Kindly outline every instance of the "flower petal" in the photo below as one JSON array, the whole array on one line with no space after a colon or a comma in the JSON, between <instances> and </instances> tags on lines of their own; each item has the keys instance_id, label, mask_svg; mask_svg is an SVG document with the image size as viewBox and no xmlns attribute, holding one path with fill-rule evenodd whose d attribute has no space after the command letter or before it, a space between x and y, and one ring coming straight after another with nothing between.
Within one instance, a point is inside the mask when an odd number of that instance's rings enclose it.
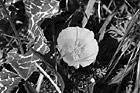
<instances>
[{"instance_id":1,"label":"flower petal","mask_svg":"<svg viewBox=\"0 0 140 93\"><path fill-rule=\"evenodd\" d=\"M70 66L75 66L73 67L79 68L80 64L83 67L85 67L89 65L95 61L99 50L97 41L94 38L94 33L85 28L75 27L69 27L61 31L57 39L58 47L59 52L60 50L61 56L62 56L64 61Z\"/></svg>"}]
</instances>

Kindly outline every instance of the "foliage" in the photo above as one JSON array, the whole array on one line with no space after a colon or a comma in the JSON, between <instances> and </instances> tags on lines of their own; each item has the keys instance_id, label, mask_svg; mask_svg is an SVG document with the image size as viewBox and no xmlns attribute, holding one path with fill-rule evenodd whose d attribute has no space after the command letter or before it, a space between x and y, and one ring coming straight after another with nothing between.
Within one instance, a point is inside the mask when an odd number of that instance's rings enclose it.
<instances>
[{"instance_id":1,"label":"foliage","mask_svg":"<svg viewBox=\"0 0 140 93\"><path fill-rule=\"evenodd\" d=\"M1 72L0 73L0 87L1 85L0 92L3 93L8 93L13 90L14 87L18 86L18 84L22 78L17 74L13 72L7 70L3 68Z\"/></svg>"},{"instance_id":2,"label":"foliage","mask_svg":"<svg viewBox=\"0 0 140 93\"><path fill-rule=\"evenodd\" d=\"M43 34L42 34L43 32L37 24L39 20L43 19L41 18L46 18L43 16L52 16L55 12L53 11L55 6L57 7L55 1L51 1L47 3L47 2L43 2L43 4L40 0L40 4L42 4L37 6L39 7L40 5L42 9L43 8L43 6L46 10L40 10L39 11L33 10L28 11L25 9L26 11L25 11L30 19L29 22L29 24L27 32L27 37L24 37L28 40L26 44L27 48L25 52L27 53L24 53L23 51L23 47L21 46L20 48L20 52L23 54L18 53L18 49L16 48L11 49L13 50L8 51L6 59L6 62L10 64L14 69L20 77L21 78L25 80L27 80L33 72L37 69L34 63L39 61L41 60L38 56L34 55L37 54L36 52L39 52L44 55L46 53L49 51L48 45L46 43L45 45ZM9 14L7 14L10 21L11 26L14 31L19 43L20 44L18 45L22 45L20 39L19 35L16 31L15 27L12 22L10 17ZM30 6L31 6L36 3L37 5L36 1L23 1L25 6L25 7ZM1 5L5 12L7 12L9 11L5 8L8 7L7 4L3 4L2 0L1 3ZM44 6L44 3L47 4L49 4L50 8L49 9L47 9L46 8L48 6ZM32 53L31 48L36 51L35 53ZM46 14L45 15L46 11L50 11L50 14L48 13ZM37 20L36 19L39 15L40 19ZM38 12L43 13L41 14L36 14L36 13L40 13ZM12 4L14 1L9 2ZM2 85L6 87L8 86L6 85ZM1 75L3 76L4 74L2 73ZM8 3L8 1L5 2ZM35 9L34 6L33 9ZM41 15L43 14L44 12L44 15ZM21 34L24 35L24 33ZM34 14L33 11L35 12ZM30 38L29 36L30 34ZM13 78L12 76L11 78ZM32 23L33 22L35 23ZM32 43L33 42L35 43Z\"/></svg>"},{"instance_id":3,"label":"foliage","mask_svg":"<svg viewBox=\"0 0 140 93\"><path fill-rule=\"evenodd\" d=\"M137 0L109 0L106 3L105 0L0 0L0 93L11 93L14 89L17 93L20 89L20 87L15 90L16 86L20 86L20 83L23 82L23 86L25 90L29 93L41 93L45 92L50 93L58 93L56 92L71 93L112 93L111 89L116 93L138 93L140 85L139 79L140 69L140 57L139 53L140 45L140 36L139 32L140 26L140 16L139 6L140 2ZM99 46L99 52L95 61L95 65L91 64L85 67L80 67L77 69L67 65L62 59L61 54L57 49L58 48L56 40L59 35L60 31L70 26L75 26L84 27L94 32ZM39 75L44 75L40 78L39 80ZM33 73L37 73L36 77ZM36 83L40 81L40 85ZM10 66L10 68L6 66Z\"/></svg>"}]
</instances>

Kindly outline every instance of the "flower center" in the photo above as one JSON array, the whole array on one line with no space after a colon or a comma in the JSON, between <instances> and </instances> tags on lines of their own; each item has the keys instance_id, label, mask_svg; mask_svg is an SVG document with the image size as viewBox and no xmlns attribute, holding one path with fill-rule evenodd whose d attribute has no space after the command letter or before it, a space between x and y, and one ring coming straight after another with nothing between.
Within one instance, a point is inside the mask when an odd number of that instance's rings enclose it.
<instances>
[{"instance_id":1,"label":"flower center","mask_svg":"<svg viewBox=\"0 0 140 93\"><path fill-rule=\"evenodd\" d=\"M80 42L76 42L76 43L75 47L71 53L72 58L73 56L74 61L78 61L81 57L82 51L82 45L81 47Z\"/></svg>"},{"instance_id":2,"label":"flower center","mask_svg":"<svg viewBox=\"0 0 140 93\"><path fill-rule=\"evenodd\" d=\"M74 61L78 61L80 59L81 49L79 48L75 48L71 54L72 58L73 56Z\"/></svg>"}]
</instances>

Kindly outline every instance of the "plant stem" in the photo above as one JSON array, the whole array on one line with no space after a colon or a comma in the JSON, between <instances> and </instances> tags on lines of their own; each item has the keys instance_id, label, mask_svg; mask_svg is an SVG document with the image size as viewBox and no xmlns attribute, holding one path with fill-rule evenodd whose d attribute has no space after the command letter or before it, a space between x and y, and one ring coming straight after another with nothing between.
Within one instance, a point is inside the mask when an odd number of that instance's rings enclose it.
<instances>
[{"instance_id":1,"label":"plant stem","mask_svg":"<svg viewBox=\"0 0 140 93\"><path fill-rule=\"evenodd\" d=\"M58 92L58 93L62 93L60 89L56 84L51 78L43 69L43 68L39 66L41 65L37 65L39 64L35 62L35 64L40 71L47 77L54 86Z\"/></svg>"},{"instance_id":2,"label":"plant stem","mask_svg":"<svg viewBox=\"0 0 140 93\"><path fill-rule=\"evenodd\" d=\"M55 69L57 72L57 66L56 53L56 49L55 38L56 40L55 35L55 29L54 20L55 22L54 17L52 17L51 27L52 31L52 35L53 45L54 55L55 53L54 57L55 63ZM56 76L56 84L57 82L57 74Z\"/></svg>"},{"instance_id":3,"label":"plant stem","mask_svg":"<svg viewBox=\"0 0 140 93\"><path fill-rule=\"evenodd\" d=\"M37 83L36 91L39 93L41 86L44 76L42 73L40 73Z\"/></svg>"},{"instance_id":4,"label":"plant stem","mask_svg":"<svg viewBox=\"0 0 140 93\"><path fill-rule=\"evenodd\" d=\"M15 27L9 14L7 10L5 5L3 4L2 0L0 0L0 5L1 3L2 7L4 10L9 20L9 22L11 26L13 31L14 31L15 35L16 36L19 43L19 47L22 54L24 54L24 53L21 41L20 42L20 38L18 32L17 32Z\"/></svg>"}]
</instances>

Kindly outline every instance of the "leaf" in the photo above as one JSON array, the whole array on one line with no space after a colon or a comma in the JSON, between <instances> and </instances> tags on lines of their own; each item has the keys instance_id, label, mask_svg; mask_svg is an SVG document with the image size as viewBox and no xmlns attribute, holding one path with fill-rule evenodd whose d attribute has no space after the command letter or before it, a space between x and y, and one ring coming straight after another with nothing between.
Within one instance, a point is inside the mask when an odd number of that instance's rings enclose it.
<instances>
[{"instance_id":1,"label":"leaf","mask_svg":"<svg viewBox=\"0 0 140 93\"><path fill-rule=\"evenodd\" d=\"M96 0L89 0L85 11L85 15L82 21L82 27L84 28L86 25L90 16L93 9L94 3L95 5Z\"/></svg>"},{"instance_id":2,"label":"leaf","mask_svg":"<svg viewBox=\"0 0 140 93\"><path fill-rule=\"evenodd\" d=\"M46 70L48 71L52 71L50 72L54 75L57 75L58 82L61 84L61 90L64 91L65 85L65 84L62 77L54 68L54 64L53 64L49 61L51 60L46 57L44 58L42 54L38 52L34 51L36 50L31 49L34 54L35 52L35 55L39 57L44 63L44 65L45 63L47 67L48 66ZM48 69L48 67L49 67L49 68Z\"/></svg>"},{"instance_id":3,"label":"leaf","mask_svg":"<svg viewBox=\"0 0 140 93\"><path fill-rule=\"evenodd\" d=\"M41 59L37 56L30 50L26 53L24 54L19 54L17 53L17 49L14 48L14 49L9 52L8 52L7 56L8 55L7 57L8 61L13 67L22 78L26 79L32 74L35 69L36 71L36 68L34 64L32 64L32 63L40 61ZM36 39L36 40L34 44L33 49L42 54L42 55L48 52L49 50L48 46L46 45L40 36Z\"/></svg>"},{"instance_id":4,"label":"leaf","mask_svg":"<svg viewBox=\"0 0 140 93\"><path fill-rule=\"evenodd\" d=\"M134 68L136 64L134 64L130 65L125 71L125 68L121 69L116 76L111 79L109 83L109 85L112 84L119 84L126 75L129 75L127 74L131 72L130 71Z\"/></svg>"},{"instance_id":5,"label":"leaf","mask_svg":"<svg viewBox=\"0 0 140 93\"><path fill-rule=\"evenodd\" d=\"M54 69L54 65L53 64L52 65L48 56L45 58L44 57L41 53L38 52L33 49L30 50L39 58L43 61L45 65L50 67L50 70L53 70Z\"/></svg>"},{"instance_id":6,"label":"leaf","mask_svg":"<svg viewBox=\"0 0 140 93\"><path fill-rule=\"evenodd\" d=\"M61 75L57 72L55 73L57 76L58 81L61 85L61 88L62 92L63 92L65 88L65 84L63 79Z\"/></svg>"},{"instance_id":7,"label":"leaf","mask_svg":"<svg viewBox=\"0 0 140 93\"><path fill-rule=\"evenodd\" d=\"M33 63L37 61L41 60L45 61L45 63L47 63L46 65L48 66L48 69L46 69L50 71L55 75L57 75L58 79L59 83L60 81L62 92L64 89L65 85L63 80L60 74L54 70L54 68L48 63L44 59L42 54L34 50L31 50L26 53L27 54L21 55L17 54L17 53L16 49L12 49L14 50L10 51L8 56L10 56L9 59L9 60L13 60L9 62L22 78L26 80L33 72L36 68L36 67ZM12 58L13 57L15 58Z\"/></svg>"},{"instance_id":8,"label":"leaf","mask_svg":"<svg viewBox=\"0 0 140 93\"><path fill-rule=\"evenodd\" d=\"M130 34L131 29L136 22L137 20L139 15L139 11L140 11L140 9L137 10L137 12L133 16L126 29L125 33L115 53L113 56L108 66L108 69L109 69L109 73L106 75L106 77L105 77L104 82L108 77L111 73L113 69L115 68L115 66L118 64L118 62L121 57L125 52L129 48L130 44L132 44L132 38L131 41L127 47L127 48L125 48L125 50L123 51L123 53L121 53L121 56L117 59L117 61L115 62L115 65L114 64L112 65L113 62L113 63L116 57L121 48L121 49L124 43L129 39L127 37L128 37L128 35ZM111 67L111 66L113 66ZM111 69L111 70L110 70Z\"/></svg>"},{"instance_id":9,"label":"leaf","mask_svg":"<svg viewBox=\"0 0 140 93\"><path fill-rule=\"evenodd\" d=\"M27 81L26 80L24 86L27 92L28 93L38 93L32 85Z\"/></svg>"},{"instance_id":10,"label":"leaf","mask_svg":"<svg viewBox=\"0 0 140 93\"><path fill-rule=\"evenodd\" d=\"M44 1L40 0L25 0L23 1L25 5L25 9L26 13L30 19L29 28L30 30L32 28L34 24L38 24L36 23L38 22L42 19L51 17L52 16L56 14L54 13L57 13L59 9L59 2L55 0L42 0ZM33 8L30 8L31 7Z\"/></svg>"},{"instance_id":11,"label":"leaf","mask_svg":"<svg viewBox=\"0 0 140 93\"><path fill-rule=\"evenodd\" d=\"M12 72L5 69L1 69L3 70L0 72L0 93L10 93L10 91L12 91L14 87L18 86L19 83L22 78L18 75Z\"/></svg>"},{"instance_id":12,"label":"leaf","mask_svg":"<svg viewBox=\"0 0 140 93\"><path fill-rule=\"evenodd\" d=\"M44 35L43 31L38 25L39 21L46 18L49 18L60 13L58 13L59 9L59 1L55 0L42 0L44 1L40 0L23 0L25 7L25 11L28 17L29 17L28 32L28 37L30 38L30 42L34 40L37 37L41 37L43 41L44 41L48 42L47 41Z\"/></svg>"},{"instance_id":13,"label":"leaf","mask_svg":"<svg viewBox=\"0 0 140 93\"><path fill-rule=\"evenodd\" d=\"M100 36L99 37L99 41L98 39L99 43L104 37L104 33L105 35L106 28L110 22L113 17L115 13L113 13L109 15L106 19L104 23L100 29L99 32Z\"/></svg>"},{"instance_id":14,"label":"leaf","mask_svg":"<svg viewBox=\"0 0 140 93\"><path fill-rule=\"evenodd\" d=\"M120 57L116 57L117 52L116 54L116 51L114 55L116 55L114 56L113 57L110 61L109 65L108 66L108 73L105 77L102 83L106 81L112 72L115 68L119 61L127 50L130 46L131 42L127 47L126 49L125 47L125 50L121 52L122 53L118 56Z\"/></svg>"},{"instance_id":15,"label":"leaf","mask_svg":"<svg viewBox=\"0 0 140 93\"><path fill-rule=\"evenodd\" d=\"M118 42L121 41L121 40L124 35L124 30L122 26L117 27L113 25L109 28L108 32L110 35L112 37L118 40ZM120 28L120 29L119 30L119 28Z\"/></svg>"},{"instance_id":16,"label":"leaf","mask_svg":"<svg viewBox=\"0 0 140 93\"><path fill-rule=\"evenodd\" d=\"M113 32L117 34L118 35L122 36L122 38L124 34L123 31L113 25L112 25L109 30L112 30L108 32L110 33L114 33Z\"/></svg>"},{"instance_id":17,"label":"leaf","mask_svg":"<svg viewBox=\"0 0 140 93\"><path fill-rule=\"evenodd\" d=\"M8 54L7 60L17 72L22 78L26 79L31 75L35 68L34 65L32 65L31 61L33 56L32 55L31 51L30 51L25 54L26 56L18 54L16 50L12 49L14 50L11 50ZM38 60L38 58L35 59Z\"/></svg>"}]
</instances>

